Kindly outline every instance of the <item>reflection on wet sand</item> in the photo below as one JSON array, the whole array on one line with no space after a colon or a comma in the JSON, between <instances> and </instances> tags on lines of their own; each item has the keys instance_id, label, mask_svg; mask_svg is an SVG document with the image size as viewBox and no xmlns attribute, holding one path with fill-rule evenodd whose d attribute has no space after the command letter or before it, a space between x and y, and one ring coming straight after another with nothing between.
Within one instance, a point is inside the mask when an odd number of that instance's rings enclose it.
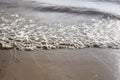
<instances>
[{"instance_id":1,"label":"reflection on wet sand","mask_svg":"<svg viewBox=\"0 0 120 80\"><path fill-rule=\"evenodd\" d=\"M14 58L11 54L9 49L8 51L6 50L0 50L0 78L1 80L3 76L4 77L6 73L6 68L13 62ZM13 54L14 54L14 53L13 52Z\"/></svg>"},{"instance_id":2,"label":"reflection on wet sand","mask_svg":"<svg viewBox=\"0 0 120 80\"><path fill-rule=\"evenodd\" d=\"M4 50L0 50L0 80L120 80L120 64L120 52L119 50L107 49L90 49L72 50L67 50L62 49L60 50L38 50L30 52L22 51L16 51L16 52L12 50L8 51Z\"/></svg>"}]
</instances>

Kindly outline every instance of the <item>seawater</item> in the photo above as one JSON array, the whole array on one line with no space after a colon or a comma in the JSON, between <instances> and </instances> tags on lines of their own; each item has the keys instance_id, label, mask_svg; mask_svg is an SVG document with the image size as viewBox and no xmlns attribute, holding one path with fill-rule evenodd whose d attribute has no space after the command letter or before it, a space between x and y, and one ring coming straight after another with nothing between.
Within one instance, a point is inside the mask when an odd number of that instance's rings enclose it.
<instances>
[{"instance_id":1,"label":"seawater","mask_svg":"<svg viewBox=\"0 0 120 80\"><path fill-rule=\"evenodd\" d=\"M36 0L26 0L20 1L14 0L8 1L10 0L0 0L0 44L1 48L4 48L9 49L13 48L21 50L33 50L37 48L46 49L66 48L71 49L79 49L88 47L109 48L120 48L120 7L119 0L101 0L103 1L95 0L65 0L67 1L61 0L40 0L42 1Z\"/></svg>"}]
</instances>

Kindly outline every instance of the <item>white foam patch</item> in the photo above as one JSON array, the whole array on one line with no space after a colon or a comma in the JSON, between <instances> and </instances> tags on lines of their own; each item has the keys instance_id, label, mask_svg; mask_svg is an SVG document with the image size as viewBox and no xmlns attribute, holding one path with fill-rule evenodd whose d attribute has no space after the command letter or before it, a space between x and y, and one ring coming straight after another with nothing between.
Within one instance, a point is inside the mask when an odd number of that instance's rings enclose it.
<instances>
[{"instance_id":1,"label":"white foam patch","mask_svg":"<svg viewBox=\"0 0 120 80\"><path fill-rule=\"evenodd\" d=\"M78 49L88 47L92 47L111 48L120 48L120 21L115 19L92 19L88 21L84 21L79 23L80 24L71 25L73 24L69 25L60 23L53 24L42 24L35 22L37 21L31 20L16 14L6 13L5 11L1 11L0 14L0 44L1 48L7 48L7 49L11 48L15 48L23 50L24 49L29 50L33 50L37 48L46 49L63 48Z\"/></svg>"}]
</instances>

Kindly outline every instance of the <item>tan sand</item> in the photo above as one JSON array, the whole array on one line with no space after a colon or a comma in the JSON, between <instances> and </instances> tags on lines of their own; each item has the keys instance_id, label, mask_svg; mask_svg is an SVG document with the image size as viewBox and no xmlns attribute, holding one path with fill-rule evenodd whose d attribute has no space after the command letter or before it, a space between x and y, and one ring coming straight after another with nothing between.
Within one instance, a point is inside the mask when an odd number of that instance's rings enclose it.
<instances>
[{"instance_id":1,"label":"tan sand","mask_svg":"<svg viewBox=\"0 0 120 80\"><path fill-rule=\"evenodd\" d=\"M120 80L120 50L106 49L97 49L91 48L93 49L89 49L71 50L64 49L58 50L45 50L27 51L22 51L4 50L0 50L0 80Z\"/></svg>"}]
</instances>

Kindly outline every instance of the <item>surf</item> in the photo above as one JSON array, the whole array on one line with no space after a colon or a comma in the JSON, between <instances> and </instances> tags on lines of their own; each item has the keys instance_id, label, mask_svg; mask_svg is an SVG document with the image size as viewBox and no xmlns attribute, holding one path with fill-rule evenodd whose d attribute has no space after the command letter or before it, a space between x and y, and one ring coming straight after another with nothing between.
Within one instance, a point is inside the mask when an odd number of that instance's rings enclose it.
<instances>
[{"instance_id":1,"label":"surf","mask_svg":"<svg viewBox=\"0 0 120 80\"><path fill-rule=\"evenodd\" d=\"M70 0L65 0L67 1L59 0L58 1L52 0L53 1L47 0L42 0L40 1L32 1L10 2L1 2L0 21L0 36L1 34L0 40L0 44L1 48L5 48L9 49L14 48L22 50L33 50L37 48L46 49L62 49L60 48L77 49L94 47L101 48L112 48L119 49L120 47L120 34L119 36L120 29L119 10L120 12L119 4L114 3L110 2L95 1L85 0L86 1L78 0L74 0L76 1ZM37 17L37 19L31 18L32 17ZM69 23L64 21L68 20L70 22ZM32 14L30 17L27 15ZM17 12L20 11L20 13Z\"/></svg>"}]
</instances>

